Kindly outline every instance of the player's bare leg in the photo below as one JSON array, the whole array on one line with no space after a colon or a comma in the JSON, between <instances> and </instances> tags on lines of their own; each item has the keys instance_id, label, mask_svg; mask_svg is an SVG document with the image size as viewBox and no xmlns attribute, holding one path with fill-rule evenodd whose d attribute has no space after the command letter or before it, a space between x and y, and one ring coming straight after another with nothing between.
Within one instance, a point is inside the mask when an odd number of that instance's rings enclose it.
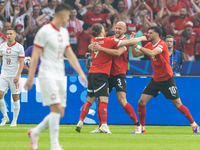
<instances>
[{"instance_id":1,"label":"player's bare leg","mask_svg":"<svg viewBox=\"0 0 200 150\"><path fill-rule=\"evenodd\" d=\"M193 130L193 133L199 134L199 127L194 120L189 111L188 108L183 105L180 99L181 98L179 98L175 100L171 100L174 106L187 118L191 125Z\"/></svg>"},{"instance_id":2,"label":"player's bare leg","mask_svg":"<svg viewBox=\"0 0 200 150\"><path fill-rule=\"evenodd\" d=\"M87 100L83 106L82 107L80 115L79 121L76 126L75 130L78 132L81 132L81 128L83 127L83 122L88 113L91 106L94 102L95 101L95 97L92 97L88 96Z\"/></svg>"},{"instance_id":3,"label":"player's bare leg","mask_svg":"<svg viewBox=\"0 0 200 150\"><path fill-rule=\"evenodd\" d=\"M133 108L127 101L126 96L126 92L120 91L118 92L117 93L117 97L120 104L124 109L127 114L133 121L136 126L136 130L139 125L140 127L140 122L139 124L137 117Z\"/></svg>"},{"instance_id":4,"label":"player's bare leg","mask_svg":"<svg viewBox=\"0 0 200 150\"><path fill-rule=\"evenodd\" d=\"M3 98L4 96L4 92L2 91L0 91L0 108L3 115L3 118L1 123L0 126L4 126L8 121L9 123L9 119L7 113L7 108L5 102Z\"/></svg>"},{"instance_id":5,"label":"player's bare leg","mask_svg":"<svg viewBox=\"0 0 200 150\"><path fill-rule=\"evenodd\" d=\"M142 94L138 103L138 111L139 119L141 126L140 130L138 127L138 131L132 132L130 133L145 133L145 123L146 109L146 105L148 102L153 96L144 94Z\"/></svg>"},{"instance_id":6,"label":"player's bare leg","mask_svg":"<svg viewBox=\"0 0 200 150\"><path fill-rule=\"evenodd\" d=\"M19 98L19 94L12 94L13 100L14 101L13 104L14 104L13 109L13 118L12 122L10 126L13 127L17 125L17 121L20 109L20 103Z\"/></svg>"}]
</instances>

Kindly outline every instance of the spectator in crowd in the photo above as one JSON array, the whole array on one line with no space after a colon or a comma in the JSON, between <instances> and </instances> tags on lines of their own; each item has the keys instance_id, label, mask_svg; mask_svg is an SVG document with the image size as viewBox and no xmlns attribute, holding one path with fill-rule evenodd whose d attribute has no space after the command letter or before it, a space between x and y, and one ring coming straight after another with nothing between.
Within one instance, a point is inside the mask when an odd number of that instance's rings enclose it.
<instances>
[{"instance_id":1,"label":"spectator in crowd","mask_svg":"<svg viewBox=\"0 0 200 150\"><path fill-rule=\"evenodd\" d=\"M192 16L195 12L198 9L195 6L196 4L194 3L194 0L179 0L180 5L184 6L184 7L187 7L188 10L188 13L190 13ZM194 5L195 4L195 5Z\"/></svg>"},{"instance_id":2,"label":"spectator in crowd","mask_svg":"<svg viewBox=\"0 0 200 150\"><path fill-rule=\"evenodd\" d=\"M185 25L185 30L188 35L189 35L190 39L188 40L187 41L185 44L183 56L184 61L185 60L194 61L195 59L194 55L195 53L194 48L195 44L196 34L197 33L193 32L193 23L190 21L188 21Z\"/></svg>"},{"instance_id":3,"label":"spectator in crowd","mask_svg":"<svg viewBox=\"0 0 200 150\"><path fill-rule=\"evenodd\" d=\"M194 23L194 22L197 18L200 13L200 10L193 15L194 16L187 17L189 12L188 11L187 7L182 7L180 11L180 18L175 21L175 22L171 24L171 34L174 35L181 35L181 32L184 30L186 22L190 21Z\"/></svg>"},{"instance_id":4,"label":"spectator in crowd","mask_svg":"<svg viewBox=\"0 0 200 150\"><path fill-rule=\"evenodd\" d=\"M55 7L57 3L57 0L48 0L48 7L42 9L42 11L45 15L46 13L46 17L49 21L51 17L53 18L55 12L53 11L55 11Z\"/></svg>"},{"instance_id":5,"label":"spectator in crowd","mask_svg":"<svg viewBox=\"0 0 200 150\"><path fill-rule=\"evenodd\" d=\"M196 61L200 61L200 28L194 28L193 31L194 32L196 33L195 48L196 51L195 52L195 59Z\"/></svg>"},{"instance_id":6,"label":"spectator in crowd","mask_svg":"<svg viewBox=\"0 0 200 150\"><path fill-rule=\"evenodd\" d=\"M95 4L94 8L94 12L92 11L88 12L88 10L84 15L86 18L88 23L92 24L92 25L99 22L100 21L105 21L110 19L115 13L115 11L108 6L106 4L104 8L108 10L110 12L108 13L104 13L103 15L102 10L102 4L98 3L96 4Z\"/></svg>"},{"instance_id":7,"label":"spectator in crowd","mask_svg":"<svg viewBox=\"0 0 200 150\"><path fill-rule=\"evenodd\" d=\"M85 59L85 55L88 51L88 45L89 45L92 38L91 31L91 29L92 25L88 23L84 23L83 25L83 29L82 34L81 32L78 36L78 46L75 53L76 53L77 57L77 58L81 59Z\"/></svg>"},{"instance_id":8,"label":"spectator in crowd","mask_svg":"<svg viewBox=\"0 0 200 150\"><path fill-rule=\"evenodd\" d=\"M145 16L151 23L153 19L152 11L150 7L148 6L144 0L140 0L142 1L138 1L138 5L134 10L133 12L134 16L134 24L136 24L138 30L142 28L142 22L140 18L140 13L145 12Z\"/></svg>"},{"instance_id":9,"label":"spectator in crowd","mask_svg":"<svg viewBox=\"0 0 200 150\"><path fill-rule=\"evenodd\" d=\"M185 45L190 38L190 35L185 31L183 31L181 35L182 36L176 36L174 39L176 40L176 44L174 45L174 49L175 49L181 52L182 53L182 57L183 61L185 57L184 58L185 54L184 49L185 49Z\"/></svg>"},{"instance_id":10,"label":"spectator in crowd","mask_svg":"<svg viewBox=\"0 0 200 150\"><path fill-rule=\"evenodd\" d=\"M10 27L11 29L11 23L9 22L4 22L3 28L1 32L2 32L5 36L7 31Z\"/></svg>"},{"instance_id":11,"label":"spectator in crowd","mask_svg":"<svg viewBox=\"0 0 200 150\"><path fill-rule=\"evenodd\" d=\"M77 42L78 36L82 31L83 30L82 27L82 25L85 23L81 20L77 19L77 13L76 9L72 9L70 13L70 19L67 23L66 26L69 33L70 39L70 44L74 52L76 51L77 47Z\"/></svg>"},{"instance_id":12,"label":"spectator in crowd","mask_svg":"<svg viewBox=\"0 0 200 150\"><path fill-rule=\"evenodd\" d=\"M119 0L117 4L117 10L115 10L117 19L117 21L124 21L126 23L132 23L131 18L131 16L135 7L135 0L131 0L131 4L132 4L130 8L127 9L126 6L126 4L124 0Z\"/></svg>"},{"instance_id":13,"label":"spectator in crowd","mask_svg":"<svg viewBox=\"0 0 200 150\"><path fill-rule=\"evenodd\" d=\"M33 14L31 18L31 25L28 35L27 34L26 39L27 47L28 47L32 45L33 45L33 40L36 33L39 27L37 26L36 22L36 18L39 17L40 11L41 13L40 6L38 5L34 5L33 8Z\"/></svg>"},{"instance_id":14,"label":"spectator in crowd","mask_svg":"<svg viewBox=\"0 0 200 150\"><path fill-rule=\"evenodd\" d=\"M18 16L19 11L16 9L15 8L14 15L14 16L12 24L12 28L14 27L16 34L16 41L22 45L24 45L24 39L28 33L30 29L31 21L31 16L29 12L27 10L26 14L28 19L28 25L24 31L22 31L23 27L22 23L21 25L20 23L14 26L16 18L17 14Z\"/></svg>"},{"instance_id":15,"label":"spectator in crowd","mask_svg":"<svg viewBox=\"0 0 200 150\"><path fill-rule=\"evenodd\" d=\"M177 41L175 41L173 36L169 35L167 35L165 41L167 45L170 58L170 64L172 68L172 70L175 76L180 76L180 70L182 66L182 59L181 52L177 50L176 51L173 47L174 44L175 46L175 42Z\"/></svg>"}]
</instances>

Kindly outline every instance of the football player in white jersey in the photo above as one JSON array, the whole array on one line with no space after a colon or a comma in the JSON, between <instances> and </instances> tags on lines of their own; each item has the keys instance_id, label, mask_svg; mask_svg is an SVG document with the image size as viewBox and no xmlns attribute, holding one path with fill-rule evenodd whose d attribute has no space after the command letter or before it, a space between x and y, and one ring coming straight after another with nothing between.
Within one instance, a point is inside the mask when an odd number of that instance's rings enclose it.
<instances>
[{"instance_id":1,"label":"football player in white jersey","mask_svg":"<svg viewBox=\"0 0 200 150\"><path fill-rule=\"evenodd\" d=\"M0 126L4 126L8 121L9 123L9 119L7 115L7 110L6 105L3 99L4 95L8 88L9 87L11 91L14 105L13 110L13 120L10 126L16 126L17 124L18 115L20 110L20 104L19 97L21 84L20 79L21 73L23 69L24 63L24 50L23 46L15 41L16 34L14 30L15 29L8 29L6 33L7 38L7 42L0 45L0 63L3 56L3 63L1 72L0 83L0 106L2 113L4 117L1 122Z\"/></svg>"},{"instance_id":2,"label":"football player in white jersey","mask_svg":"<svg viewBox=\"0 0 200 150\"><path fill-rule=\"evenodd\" d=\"M34 128L31 129L27 132L30 138L31 142L30 144L31 150L38 150L38 137L41 132L48 128L50 129L51 150L62 150L59 144L58 138L59 134L59 126L60 118L62 118L64 113L64 109L66 106L66 94L64 78L65 78L64 65L63 57L65 53L65 55L68 59L69 62L79 75L81 80L87 84L87 80L85 75L81 68L76 56L73 52L70 46L69 41L69 34L67 30L63 27L67 22L69 18L70 11L71 9L69 5L65 4L58 4L55 9L55 13L52 22L42 27L37 33L34 41L34 45L30 68L28 78L24 88L30 90L32 86L35 71L39 55L40 55L41 61L38 76L41 88L40 88L44 106L49 105L51 112L45 117L43 121Z\"/></svg>"}]
</instances>

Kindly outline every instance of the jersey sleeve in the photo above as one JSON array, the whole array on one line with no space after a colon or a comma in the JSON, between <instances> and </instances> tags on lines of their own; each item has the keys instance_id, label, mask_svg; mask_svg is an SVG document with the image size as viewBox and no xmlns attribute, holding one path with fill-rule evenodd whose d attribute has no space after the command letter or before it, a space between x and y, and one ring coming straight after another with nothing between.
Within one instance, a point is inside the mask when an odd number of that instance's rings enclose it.
<instances>
[{"instance_id":1,"label":"jersey sleeve","mask_svg":"<svg viewBox=\"0 0 200 150\"><path fill-rule=\"evenodd\" d=\"M106 38L107 43L111 44L113 48L117 47L118 48L120 46L121 40L114 38L108 38L110 37Z\"/></svg>"},{"instance_id":2,"label":"jersey sleeve","mask_svg":"<svg viewBox=\"0 0 200 150\"><path fill-rule=\"evenodd\" d=\"M25 58L25 55L23 46L20 46L19 57L20 58Z\"/></svg>"},{"instance_id":3,"label":"jersey sleeve","mask_svg":"<svg viewBox=\"0 0 200 150\"><path fill-rule=\"evenodd\" d=\"M159 43L155 48L157 48L161 50L161 52L163 52L165 48L165 45L163 43Z\"/></svg>"},{"instance_id":4,"label":"jersey sleeve","mask_svg":"<svg viewBox=\"0 0 200 150\"><path fill-rule=\"evenodd\" d=\"M48 38L44 36L46 36L46 34L43 29L44 29L44 27L40 29L37 33L34 40L34 46L38 47L39 48L43 49L46 43L46 38Z\"/></svg>"}]
</instances>

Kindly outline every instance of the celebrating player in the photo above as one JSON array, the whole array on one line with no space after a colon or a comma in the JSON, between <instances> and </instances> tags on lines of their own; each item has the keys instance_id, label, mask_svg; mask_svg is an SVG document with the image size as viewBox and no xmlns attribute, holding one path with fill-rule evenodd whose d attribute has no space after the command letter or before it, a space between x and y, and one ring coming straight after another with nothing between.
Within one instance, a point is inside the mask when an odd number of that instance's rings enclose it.
<instances>
[{"instance_id":1,"label":"celebrating player","mask_svg":"<svg viewBox=\"0 0 200 150\"><path fill-rule=\"evenodd\" d=\"M58 138L59 134L59 126L60 118L62 118L64 113L64 109L66 106L66 95L64 79L65 76L64 67L63 55L67 56L69 62L72 66L78 73L81 80L87 84L87 80L79 64L77 59L70 46L69 41L69 34L67 30L63 27L67 22L69 18L70 11L71 9L69 5L65 4L58 4L55 10L55 14L52 22L44 26L40 29L36 35L34 42L34 47L32 56L31 60L31 64L27 81L24 88L30 90L32 86L33 82L34 74L39 56L40 54L41 62L38 76L41 88L41 93L43 101L43 106L49 105L51 112L45 117L43 121L34 128L28 131L29 136L31 141L30 146L32 150L38 150L38 137L41 132L49 128L50 132L51 150L62 150L59 144Z\"/></svg>"},{"instance_id":2,"label":"celebrating player","mask_svg":"<svg viewBox=\"0 0 200 150\"><path fill-rule=\"evenodd\" d=\"M107 108L109 91L108 82L107 78L110 76L110 72L112 63L112 56L103 52L104 51L99 51L93 52L92 50L92 65L89 70L88 79L88 91L87 89L88 98L85 104L83 105L78 123L75 130L79 132L80 132L83 125L83 122L89 111L90 106L92 105L95 100L96 96L100 99L100 103L98 109L99 115L100 117L101 127L98 129L105 133L111 133L107 125ZM120 46L131 45L135 43L137 43L143 40L146 40L146 37L134 38L135 39L126 40L122 40L116 39L112 37L104 38L105 34L105 31L101 24L94 24L92 28L92 34L95 38L92 39L91 43L95 43L100 45L109 49L115 49L115 48ZM124 51L124 47L123 47L118 48L123 50L121 51Z\"/></svg>"},{"instance_id":3,"label":"celebrating player","mask_svg":"<svg viewBox=\"0 0 200 150\"><path fill-rule=\"evenodd\" d=\"M133 121L136 125L136 130L140 125L137 119L137 117L133 108L127 101L126 96L127 89L126 88L126 73L128 64L127 55L128 51L128 47L124 47L123 49L119 49L119 51L117 47L115 47L116 50L104 48L97 44L93 46L93 51L95 48L95 51L104 51L104 52L114 56L117 56L112 58L112 65L111 69L110 76L108 79L109 85L109 94L115 86L118 100L121 105L124 109L127 114ZM115 36L114 34L111 38L122 40L126 40L126 38L124 34L126 31L126 24L123 22L119 22L116 24L115 31ZM99 126L98 128L90 133L101 132L99 129L100 128ZM97 108L98 118L100 118L99 113L99 108ZM100 121L100 125L101 127L101 122Z\"/></svg>"},{"instance_id":4,"label":"celebrating player","mask_svg":"<svg viewBox=\"0 0 200 150\"><path fill-rule=\"evenodd\" d=\"M21 84L20 79L21 73L23 69L24 63L24 50L23 46L15 41L16 34L14 30L15 29L8 29L6 33L7 38L7 42L0 45L0 63L3 56L3 64L1 72L0 83L0 106L2 113L4 117L1 122L0 126L4 126L8 121L9 123L9 119L7 115L7 108L5 103L3 99L4 94L7 90L9 86L10 88L14 102L13 113L13 120L10 126L14 126L13 127L17 125L17 121L20 109L20 104L19 97Z\"/></svg>"},{"instance_id":5,"label":"celebrating player","mask_svg":"<svg viewBox=\"0 0 200 150\"><path fill-rule=\"evenodd\" d=\"M137 57L145 54L151 57L151 64L153 68L153 74L152 78L145 88L140 98L139 103L139 107L138 112L139 116L139 120L142 126L140 127L141 129L137 131L133 131L132 133L142 133L142 131L145 131L145 126L146 106L147 102L153 97L156 97L159 93L160 90L166 98L166 99L170 99L175 107L187 118L191 125L193 130L193 133L199 133L199 128L198 126L191 115L187 107L184 106L181 101L178 92L173 75L173 73L170 65L170 61L169 57L168 48L165 42L160 39L160 37L162 34L160 27L156 26L154 27L150 27L148 30L148 39L149 43L146 44L144 48L138 45L132 46L131 50L134 57ZM136 51L135 47L137 47L140 51Z\"/></svg>"}]
</instances>

